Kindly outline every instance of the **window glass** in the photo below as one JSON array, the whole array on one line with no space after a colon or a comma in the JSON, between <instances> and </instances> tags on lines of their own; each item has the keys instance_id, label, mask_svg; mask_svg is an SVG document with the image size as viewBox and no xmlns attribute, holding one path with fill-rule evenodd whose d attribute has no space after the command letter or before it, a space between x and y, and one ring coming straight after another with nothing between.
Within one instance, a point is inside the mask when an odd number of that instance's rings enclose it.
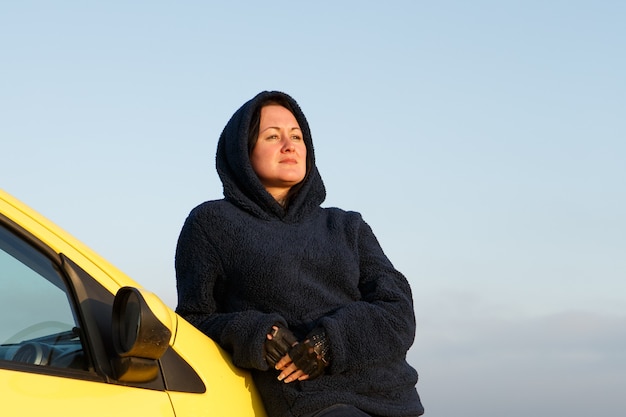
<instances>
[{"instance_id":1,"label":"window glass","mask_svg":"<svg viewBox=\"0 0 626 417\"><path fill-rule=\"evenodd\" d=\"M75 319L67 289L62 275L51 260L4 227L0 226L0 360L16 362L40 366L63 368L86 369L84 350L79 336L78 325Z\"/></svg>"}]
</instances>

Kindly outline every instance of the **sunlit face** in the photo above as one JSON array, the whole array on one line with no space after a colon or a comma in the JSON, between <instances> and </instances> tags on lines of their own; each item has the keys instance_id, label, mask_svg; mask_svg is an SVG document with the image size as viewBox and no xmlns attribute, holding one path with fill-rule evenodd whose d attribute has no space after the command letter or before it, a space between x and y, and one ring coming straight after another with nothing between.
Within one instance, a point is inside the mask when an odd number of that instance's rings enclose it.
<instances>
[{"instance_id":1,"label":"sunlit face","mask_svg":"<svg viewBox=\"0 0 626 417\"><path fill-rule=\"evenodd\" d=\"M258 139L252 151L250 158L252 167L268 192L277 200L284 198L290 188L303 180L306 172L306 155L307 151L299 125L294 115L284 107L272 104L262 107L260 115L260 122Z\"/></svg>"}]
</instances>

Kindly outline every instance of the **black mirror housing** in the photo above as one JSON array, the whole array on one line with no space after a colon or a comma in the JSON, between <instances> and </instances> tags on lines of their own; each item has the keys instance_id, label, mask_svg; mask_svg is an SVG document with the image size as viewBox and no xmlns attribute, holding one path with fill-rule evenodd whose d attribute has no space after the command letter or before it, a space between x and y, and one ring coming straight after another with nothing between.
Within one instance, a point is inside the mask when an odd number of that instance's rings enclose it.
<instances>
[{"instance_id":1,"label":"black mirror housing","mask_svg":"<svg viewBox=\"0 0 626 417\"><path fill-rule=\"evenodd\" d=\"M116 294L113 305L112 328L113 343L116 353L113 363L116 379L122 382L149 382L157 377L159 370L158 361L169 348L174 326L168 321L169 316L161 313L167 310L163 304L155 295L133 287L123 287Z\"/></svg>"}]
</instances>

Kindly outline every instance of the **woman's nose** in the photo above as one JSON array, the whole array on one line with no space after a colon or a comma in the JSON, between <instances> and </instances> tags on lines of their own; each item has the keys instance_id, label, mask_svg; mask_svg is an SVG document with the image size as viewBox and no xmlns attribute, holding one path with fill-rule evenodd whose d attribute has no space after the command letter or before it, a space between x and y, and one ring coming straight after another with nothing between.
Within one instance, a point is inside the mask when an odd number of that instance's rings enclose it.
<instances>
[{"instance_id":1,"label":"woman's nose","mask_svg":"<svg viewBox=\"0 0 626 417\"><path fill-rule=\"evenodd\" d=\"M285 134L281 137L282 143L282 147L283 151L291 151L295 150L295 146L289 135Z\"/></svg>"}]
</instances>

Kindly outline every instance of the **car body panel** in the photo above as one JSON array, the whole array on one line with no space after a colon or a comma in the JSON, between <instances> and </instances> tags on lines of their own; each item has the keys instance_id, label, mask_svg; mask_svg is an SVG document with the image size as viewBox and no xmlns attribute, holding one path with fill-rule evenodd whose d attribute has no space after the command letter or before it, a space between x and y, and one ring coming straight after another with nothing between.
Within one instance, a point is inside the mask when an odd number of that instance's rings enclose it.
<instances>
[{"instance_id":1,"label":"car body panel","mask_svg":"<svg viewBox=\"0 0 626 417\"><path fill-rule=\"evenodd\" d=\"M86 415L93 417L108 417L112 416L123 417L152 416L175 417L167 392L134 388L102 382L87 381L69 378L0 369L0 392L3 392L3 400L0 405L1 415L6 416L51 416L82 417Z\"/></svg>"}]
</instances>

